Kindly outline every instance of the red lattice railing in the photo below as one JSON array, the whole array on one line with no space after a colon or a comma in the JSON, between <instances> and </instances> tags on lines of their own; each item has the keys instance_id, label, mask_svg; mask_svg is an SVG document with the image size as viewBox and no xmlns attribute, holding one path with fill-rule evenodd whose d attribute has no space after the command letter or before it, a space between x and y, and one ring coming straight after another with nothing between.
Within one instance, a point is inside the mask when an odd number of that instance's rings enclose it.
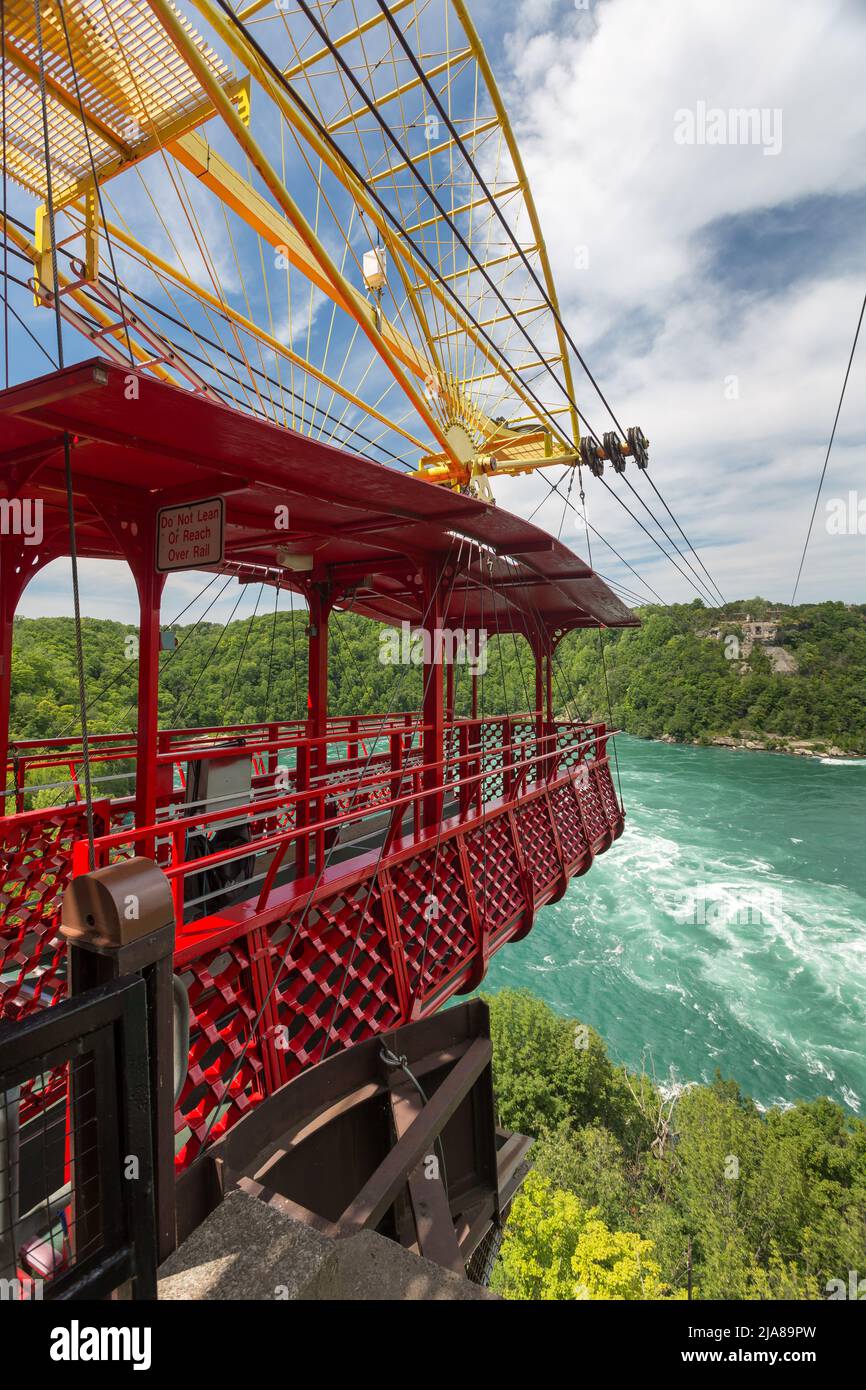
<instances>
[{"instance_id":1,"label":"red lattice railing","mask_svg":"<svg viewBox=\"0 0 866 1390\"><path fill-rule=\"evenodd\" d=\"M72 845L88 833L84 806L74 805L0 819L0 1018L18 1019L44 1004L53 1002L65 992L65 946L58 934L60 901L72 874ZM94 807L95 833L103 834L109 822L107 804Z\"/></svg>"},{"instance_id":2,"label":"red lattice railing","mask_svg":"<svg viewBox=\"0 0 866 1390\"><path fill-rule=\"evenodd\" d=\"M191 1020L188 1075L176 1109L175 1125L179 1140L178 1164L183 1167L194 1158L209 1127L212 1139L218 1137L266 1093L261 1038L255 1026L256 1004L252 985L251 954L248 941L244 936L229 944L205 952L181 974L189 996ZM220 1113L214 1124L214 1110Z\"/></svg>"},{"instance_id":3,"label":"red lattice railing","mask_svg":"<svg viewBox=\"0 0 866 1390\"><path fill-rule=\"evenodd\" d=\"M466 836L466 848L475 898L482 919L492 936L514 926L527 909L526 891L515 844L511 822L509 816L501 816L487 821Z\"/></svg>"},{"instance_id":4,"label":"red lattice railing","mask_svg":"<svg viewBox=\"0 0 866 1390\"><path fill-rule=\"evenodd\" d=\"M551 805L565 865L570 870L579 863L586 860L590 853L588 837L581 817L574 787L570 779L551 789L550 795Z\"/></svg>"},{"instance_id":5,"label":"red lattice railing","mask_svg":"<svg viewBox=\"0 0 866 1390\"><path fill-rule=\"evenodd\" d=\"M470 890L463 876L459 845L455 837L395 866L390 875L412 1001L422 1000L436 993L451 974L471 958L476 948L476 934L470 904Z\"/></svg>"},{"instance_id":6,"label":"red lattice railing","mask_svg":"<svg viewBox=\"0 0 866 1390\"><path fill-rule=\"evenodd\" d=\"M476 987L492 952L529 928L534 911L561 891L567 876L582 873L622 830L623 819L608 766L603 726L539 725L534 718L457 721L449 731L438 772L446 813L435 834L422 830L422 806L435 794L419 752L423 731L414 716L378 716L376 728L340 727L323 740L304 740L295 729L277 728L274 746L255 747L253 799L249 807L164 819L151 827L131 828L129 800L99 804L97 864L107 864L133 853L154 852L172 882L178 925L175 969L187 985L191 1011L189 1071L175 1114L180 1167L290 1077L329 1053L433 1010L456 991ZM0 819L5 875L0 893L0 1010L14 1018L61 995L65 986L62 943L57 934L59 903L72 871L72 848L86 834L84 807L76 805ZM248 883L209 917L187 913L188 889L215 868L239 861L254 865ZM249 828L249 843L193 859L189 847L239 816ZM329 858L343 832L357 839L357 858ZM275 774L288 739L293 763L276 784ZM31 1106L63 1092L63 1078L58 1076ZM199 757L203 740L198 737L187 742ZM170 756L183 751L179 735Z\"/></svg>"},{"instance_id":7,"label":"red lattice railing","mask_svg":"<svg viewBox=\"0 0 866 1390\"><path fill-rule=\"evenodd\" d=\"M533 884L536 898L562 874L563 868L550 816L547 798L542 795L520 806L516 813L522 850Z\"/></svg>"}]
</instances>

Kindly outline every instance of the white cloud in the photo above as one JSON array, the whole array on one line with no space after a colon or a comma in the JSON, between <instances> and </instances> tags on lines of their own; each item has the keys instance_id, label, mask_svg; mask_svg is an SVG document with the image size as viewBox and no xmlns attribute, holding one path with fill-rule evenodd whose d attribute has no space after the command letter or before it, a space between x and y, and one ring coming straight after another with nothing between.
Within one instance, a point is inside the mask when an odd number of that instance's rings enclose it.
<instances>
[{"instance_id":1,"label":"white cloud","mask_svg":"<svg viewBox=\"0 0 866 1390\"><path fill-rule=\"evenodd\" d=\"M287 311L275 327L274 334L284 345L303 350L306 344L308 334L313 334L321 310L332 301L317 287L310 287L298 274L292 278L292 299L291 312ZM315 352L311 351L311 360L315 361Z\"/></svg>"},{"instance_id":2,"label":"white cloud","mask_svg":"<svg viewBox=\"0 0 866 1390\"><path fill-rule=\"evenodd\" d=\"M722 7L710 0L605 0L588 17L567 5L520 6L505 46L510 68L503 83L542 220L566 320L623 424L640 423L651 440L652 474L726 591L789 597L865 284L833 267L819 234L800 248L797 281L775 275L786 219L797 200L843 196L866 187L866 111L857 96L866 34L866 10L848 3L793 7L782 0L730 0ZM673 139L675 112L703 101L710 107L781 110L782 150L774 159L755 146L682 146ZM800 596L863 598L866 547L826 536L821 505ZM590 518L627 557L639 556L651 582L668 597L694 595L598 484L591 484ZM866 344L853 370L824 496L841 495L862 480L866 368ZM753 284L742 287L737 258L757 254L737 241L738 223L727 221L728 241L720 253L712 235L723 220L764 215L780 209L780 223L762 245ZM536 478L499 495L504 504L534 507L547 490ZM580 403L599 434L612 425L580 372ZM538 517L557 530L563 503L553 498ZM607 574L623 572L601 548L595 558ZM587 269L574 266L578 244L590 250ZM729 377L738 378L739 400L725 399ZM627 491L624 496L645 522L647 518ZM671 521L651 498L669 531Z\"/></svg>"}]
</instances>

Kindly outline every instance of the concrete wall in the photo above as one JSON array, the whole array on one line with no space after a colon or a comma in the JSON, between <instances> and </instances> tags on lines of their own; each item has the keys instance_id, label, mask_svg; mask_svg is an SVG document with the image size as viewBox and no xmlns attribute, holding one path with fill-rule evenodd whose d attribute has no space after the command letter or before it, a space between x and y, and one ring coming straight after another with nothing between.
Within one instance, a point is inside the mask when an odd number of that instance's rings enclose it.
<instances>
[{"instance_id":1,"label":"concrete wall","mask_svg":"<svg viewBox=\"0 0 866 1390\"><path fill-rule=\"evenodd\" d=\"M160 1268L159 1298L174 1300L339 1300L454 1301L499 1299L487 1290L416 1255L375 1232L366 1231L342 1240L332 1239L244 1192L231 1192L221 1205Z\"/></svg>"}]
</instances>

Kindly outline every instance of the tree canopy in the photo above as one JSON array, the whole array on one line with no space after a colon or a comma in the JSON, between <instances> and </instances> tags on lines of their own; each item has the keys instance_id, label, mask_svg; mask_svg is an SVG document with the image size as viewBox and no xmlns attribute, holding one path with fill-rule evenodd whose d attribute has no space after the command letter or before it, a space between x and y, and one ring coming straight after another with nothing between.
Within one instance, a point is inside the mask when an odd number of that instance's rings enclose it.
<instances>
[{"instance_id":1,"label":"tree canopy","mask_svg":"<svg viewBox=\"0 0 866 1390\"><path fill-rule=\"evenodd\" d=\"M866 607L829 603L781 609L780 644L797 660L796 674L775 673L762 646L754 646L745 661L730 660L724 643L704 635L713 627L738 632L734 619L746 610L760 618L767 601L753 598L718 612L695 604L641 608L642 628L604 632L576 630L561 640L554 665L554 696L557 712L605 721L638 736L698 740L744 733L819 741L856 753L866 753ZM269 718L306 717L306 612L269 612L264 600L256 617L223 625L206 622L174 627L175 648L161 654L160 720L163 727L250 723ZM58 736L79 727L73 621L66 618L18 619L14 626L11 730L17 738ZM380 661L382 627L356 615L338 612L332 616L330 636L330 713L351 714L418 709L421 698L421 670ZM137 656L134 627L87 617L82 625L90 724L95 732L135 727ZM489 635L480 699L483 714L524 712L534 703L534 675L528 645L523 637ZM457 715L469 713L471 695L468 667L456 666Z\"/></svg>"},{"instance_id":2,"label":"tree canopy","mask_svg":"<svg viewBox=\"0 0 866 1390\"><path fill-rule=\"evenodd\" d=\"M488 999L494 1048L494 1086L500 1123L537 1137L531 1154L532 1174L512 1206L494 1283L506 1298L670 1298L686 1296L690 1262L693 1298L812 1300L826 1297L833 1280L848 1281L849 1271L863 1269L866 1246L866 1124L826 1098L762 1112L735 1082L717 1076L712 1086L689 1086L676 1096L665 1096L648 1076L631 1073L613 1063L595 1030L560 1016L527 990L506 990Z\"/></svg>"}]
</instances>

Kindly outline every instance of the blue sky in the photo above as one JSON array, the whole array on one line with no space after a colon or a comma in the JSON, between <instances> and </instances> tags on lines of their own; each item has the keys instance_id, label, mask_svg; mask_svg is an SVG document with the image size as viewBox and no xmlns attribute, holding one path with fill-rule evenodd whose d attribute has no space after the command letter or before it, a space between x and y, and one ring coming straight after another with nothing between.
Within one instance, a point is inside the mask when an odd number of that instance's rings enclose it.
<instances>
[{"instance_id":1,"label":"blue sky","mask_svg":"<svg viewBox=\"0 0 866 1390\"><path fill-rule=\"evenodd\" d=\"M760 593L781 601L790 595L866 280L866 107L862 99L862 60L866 47L866 7L858 0L725 0L602 0L591 6L567 0L475 0L471 7L506 98L536 197L565 318L623 424L640 423L650 439L653 476L728 597ZM799 594L800 600L866 601L866 534L830 535L824 506L852 492L865 499L866 341L860 341ZM691 599L695 593L597 484L588 493L589 519L667 600ZM722 111L757 109L773 119L777 145L677 143L677 114L701 108ZM82 565L84 612L133 620L134 589L122 566ZM31 584L20 610L29 614L69 612L68 566L56 565ZM498 503L529 515L548 493L539 477L497 483ZM583 528L555 496L542 504L536 519L584 552ZM172 580L164 611L170 618L206 579L187 575ZM578 371L579 402L597 431L611 427L587 382ZM636 583L599 544L592 558L601 571ZM15 364L42 372L37 356L24 347ZM209 616L227 615L237 596L233 588Z\"/></svg>"}]
</instances>

